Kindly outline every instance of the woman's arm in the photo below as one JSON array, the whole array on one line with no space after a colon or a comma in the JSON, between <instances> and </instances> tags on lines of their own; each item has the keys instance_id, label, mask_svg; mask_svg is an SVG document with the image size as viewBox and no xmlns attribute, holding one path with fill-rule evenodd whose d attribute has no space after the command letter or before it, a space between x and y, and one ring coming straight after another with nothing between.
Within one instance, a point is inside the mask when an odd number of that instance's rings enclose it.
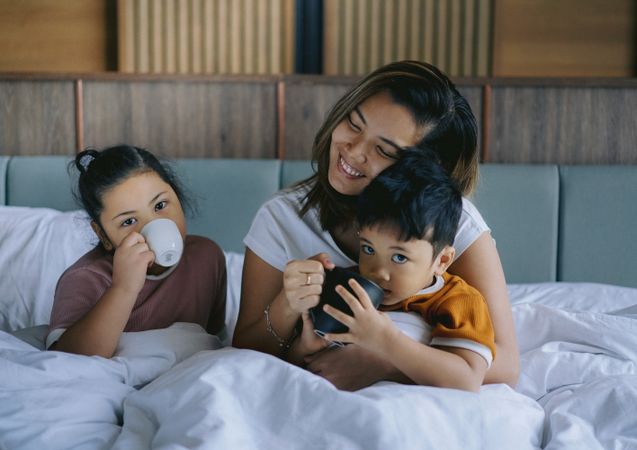
<instances>
[{"instance_id":1,"label":"woman's arm","mask_svg":"<svg viewBox=\"0 0 637 450\"><path fill-rule=\"evenodd\" d=\"M333 267L326 254L317 255L311 259L291 261L282 272L271 266L246 247L243 269L240 310L233 340L233 346L256 350L279 356L283 355L285 348L276 336L285 341L292 337L294 328L302 313L318 303L323 281L324 266ZM268 315L272 331L268 331L268 325L264 311L269 304Z\"/></svg>"},{"instance_id":2,"label":"woman's arm","mask_svg":"<svg viewBox=\"0 0 637 450\"><path fill-rule=\"evenodd\" d=\"M485 383L506 383L513 387L517 384L519 373L519 354L511 307L509 302L504 273L496 247L490 234L485 232L461 254L459 258L450 266L448 271L461 277L468 283L474 287L483 295L487 302L495 333L496 355L492 365L485 376Z\"/></svg>"}]
</instances>

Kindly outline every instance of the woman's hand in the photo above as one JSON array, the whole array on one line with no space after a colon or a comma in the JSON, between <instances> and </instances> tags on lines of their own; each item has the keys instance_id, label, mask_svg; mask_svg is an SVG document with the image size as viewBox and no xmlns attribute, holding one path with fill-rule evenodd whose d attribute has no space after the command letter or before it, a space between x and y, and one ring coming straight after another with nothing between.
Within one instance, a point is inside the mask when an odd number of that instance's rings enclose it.
<instances>
[{"instance_id":1,"label":"woman's hand","mask_svg":"<svg viewBox=\"0 0 637 450\"><path fill-rule=\"evenodd\" d=\"M301 334L294 342L288 353L288 361L296 365L301 366L305 366L305 358L326 348L329 343L324 339L318 336L314 331L314 325L308 312L302 314L303 328Z\"/></svg>"},{"instance_id":2,"label":"woman's hand","mask_svg":"<svg viewBox=\"0 0 637 450\"><path fill-rule=\"evenodd\" d=\"M283 357L282 348L279 341L268 330L268 325L264 316L264 309L269 307L269 326L280 336L286 339L292 335L294 328L302 314L318 303L324 277L324 269L330 269L334 267L327 254L323 253L306 260L291 261L282 272L268 264L248 248L246 248L242 275L241 296L241 305L233 339L233 346L256 350ZM306 285L309 278L310 286Z\"/></svg>"},{"instance_id":3,"label":"woman's hand","mask_svg":"<svg viewBox=\"0 0 637 450\"><path fill-rule=\"evenodd\" d=\"M142 289L145 282L146 274L148 268L154 260L155 255L149 248L142 235L136 232L132 232L125 237L115 251L113 259L113 280L112 287L119 289L136 297Z\"/></svg>"},{"instance_id":4,"label":"woman's hand","mask_svg":"<svg viewBox=\"0 0 637 450\"><path fill-rule=\"evenodd\" d=\"M324 281L325 269L331 269L335 265L329 260L329 256L325 253L321 253L305 260L292 260L286 266L283 275L283 281L285 297L289 308L296 313L301 314L305 313L311 308L315 306L319 303L322 286Z\"/></svg>"},{"instance_id":5,"label":"woman's hand","mask_svg":"<svg viewBox=\"0 0 637 450\"><path fill-rule=\"evenodd\" d=\"M328 380L339 389L353 391L366 387L378 381L385 380L398 381L404 383L411 383L409 379L396 370L394 366L367 350L355 344L351 344L343 347L329 348L305 358L308 370Z\"/></svg>"}]
</instances>

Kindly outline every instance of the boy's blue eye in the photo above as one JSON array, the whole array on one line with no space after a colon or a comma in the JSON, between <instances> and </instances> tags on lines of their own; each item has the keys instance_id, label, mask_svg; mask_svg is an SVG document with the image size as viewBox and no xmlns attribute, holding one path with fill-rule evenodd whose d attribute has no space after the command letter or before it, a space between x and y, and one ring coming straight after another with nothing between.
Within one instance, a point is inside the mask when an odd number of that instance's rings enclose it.
<instances>
[{"instance_id":1,"label":"boy's blue eye","mask_svg":"<svg viewBox=\"0 0 637 450\"><path fill-rule=\"evenodd\" d=\"M362 252L368 255L372 255L374 254L374 250L371 246L364 244L362 244L361 247Z\"/></svg>"},{"instance_id":2,"label":"boy's blue eye","mask_svg":"<svg viewBox=\"0 0 637 450\"><path fill-rule=\"evenodd\" d=\"M406 261L407 263L407 257L401 254L395 254L393 255L392 256L392 261L398 264L404 264Z\"/></svg>"},{"instance_id":3,"label":"boy's blue eye","mask_svg":"<svg viewBox=\"0 0 637 450\"><path fill-rule=\"evenodd\" d=\"M158 211L164 209L167 205L167 201L161 201L155 205L155 211Z\"/></svg>"}]
</instances>

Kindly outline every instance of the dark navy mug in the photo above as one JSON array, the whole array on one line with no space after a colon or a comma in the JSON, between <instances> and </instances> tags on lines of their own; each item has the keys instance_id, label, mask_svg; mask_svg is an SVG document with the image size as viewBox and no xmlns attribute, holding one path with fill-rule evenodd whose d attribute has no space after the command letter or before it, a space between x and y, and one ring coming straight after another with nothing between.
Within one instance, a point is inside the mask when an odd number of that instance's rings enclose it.
<instances>
[{"instance_id":1,"label":"dark navy mug","mask_svg":"<svg viewBox=\"0 0 637 450\"><path fill-rule=\"evenodd\" d=\"M384 297L384 292L382 288L375 283L367 279L358 273L344 268L335 267L334 269L325 271L325 279L319 304L309 311L313 322L315 331L318 335L323 336L327 333L343 333L348 331L348 327L344 325L329 315L323 310L323 306L327 304L349 315L354 315L345 301L335 290L336 285L341 285L355 296L357 296L349 285L348 280L354 278L366 292L375 308L379 307Z\"/></svg>"}]
</instances>

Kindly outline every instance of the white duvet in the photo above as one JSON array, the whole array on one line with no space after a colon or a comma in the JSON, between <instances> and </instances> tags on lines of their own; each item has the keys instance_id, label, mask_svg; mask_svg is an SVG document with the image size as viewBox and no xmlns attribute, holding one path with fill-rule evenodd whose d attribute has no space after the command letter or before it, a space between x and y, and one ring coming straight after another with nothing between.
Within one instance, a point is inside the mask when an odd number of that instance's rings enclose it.
<instances>
[{"instance_id":1,"label":"white duvet","mask_svg":"<svg viewBox=\"0 0 637 450\"><path fill-rule=\"evenodd\" d=\"M177 324L167 329L125 335L116 358L83 357L56 352L43 352L7 333L0 332L0 449L106 448L129 449L159 448L262 449L328 448L333 449L422 449L433 448L464 449L624 449L637 448L637 289L590 284L547 283L509 287L522 359L521 381L515 391L503 385L484 386L478 395L449 389L381 383L354 393L339 391L319 377L264 354L228 347L217 350L219 342L195 325Z\"/></svg>"},{"instance_id":2,"label":"white duvet","mask_svg":"<svg viewBox=\"0 0 637 450\"><path fill-rule=\"evenodd\" d=\"M338 391L323 379L265 354L225 347L196 325L178 324L166 329L124 334L116 357L110 360L41 350L45 327L28 328L16 333L0 332L0 449L174 449L197 448L224 449L501 449L512 450L543 447L551 449L637 449L637 290L596 284L549 283L509 286L521 355L521 376L516 391L502 385L484 386L478 395L455 390L381 383L354 393ZM86 216L43 209L0 207L0 330L12 330L46 323L50 312L52 295L59 273L92 245ZM226 325L231 335L237 318L242 256L228 253L228 301ZM414 325L413 318L401 323Z\"/></svg>"}]
</instances>

